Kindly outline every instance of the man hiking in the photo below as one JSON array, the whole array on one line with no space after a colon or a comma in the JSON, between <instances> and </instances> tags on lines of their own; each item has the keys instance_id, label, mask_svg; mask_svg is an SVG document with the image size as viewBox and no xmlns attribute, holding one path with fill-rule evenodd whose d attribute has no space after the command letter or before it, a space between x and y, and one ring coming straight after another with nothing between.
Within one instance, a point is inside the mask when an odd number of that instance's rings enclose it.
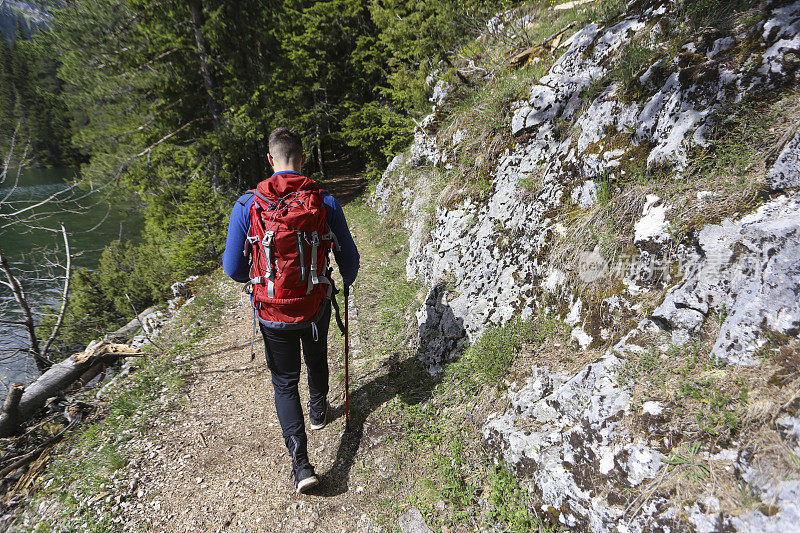
<instances>
[{"instance_id":1,"label":"man hiking","mask_svg":"<svg viewBox=\"0 0 800 533\"><path fill-rule=\"evenodd\" d=\"M318 480L308 456L304 418L298 390L301 343L307 370L309 393L309 426L311 430L322 429L326 425L328 412L329 371L327 359L327 337L331 315L332 281L328 260L329 251L333 249L347 294L356 277L359 266L359 254L348 228L341 205L330 195L319 189L314 181L301 175L300 171L306 161L300 136L292 129L280 127L270 133L268 159L274 174L240 197L232 209L222 267L233 280L247 285L264 340L267 364L271 372L277 414L292 463L292 473L298 494L318 485Z\"/></svg>"}]
</instances>

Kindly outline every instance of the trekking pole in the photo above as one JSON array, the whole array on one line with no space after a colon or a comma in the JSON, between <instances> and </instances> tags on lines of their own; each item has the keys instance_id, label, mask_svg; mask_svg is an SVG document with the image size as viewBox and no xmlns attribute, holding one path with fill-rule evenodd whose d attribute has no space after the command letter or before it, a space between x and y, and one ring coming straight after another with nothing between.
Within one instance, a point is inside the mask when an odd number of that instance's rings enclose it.
<instances>
[{"instance_id":1,"label":"trekking pole","mask_svg":"<svg viewBox=\"0 0 800 533\"><path fill-rule=\"evenodd\" d=\"M349 288L346 284L344 288L345 304L345 349L344 353L345 361L345 432L350 432L349 401L349 323L348 319L349 311Z\"/></svg>"}]
</instances>

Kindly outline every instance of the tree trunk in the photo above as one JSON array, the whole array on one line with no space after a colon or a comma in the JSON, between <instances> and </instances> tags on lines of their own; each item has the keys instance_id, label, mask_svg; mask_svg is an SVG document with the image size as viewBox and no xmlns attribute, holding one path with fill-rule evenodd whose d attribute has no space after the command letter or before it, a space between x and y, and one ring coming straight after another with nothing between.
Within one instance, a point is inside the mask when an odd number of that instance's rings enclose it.
<instances>
[{"instance_id":1,"label":"tree trunk","mask_svg":"<svg viewBox=\"0 0 800 533\"><path fill-rule=\"evenodd\" d=\"M325 181L327 177L324 159L324 152L322 140L322 128L320 123L324 114L320 106L317 96L317 91L312 89L312 95L314 108L317 113L318 117L315 123L315 142L316 158L322 181Z\"/></svg>"},{"instance_id":2,"label":"tree trunk","mask_svg":"<svg viewBox=\"0 0 800 533\"><path fill-rule=\"evenodd\" d=\"M157 309L154 305L139 313L124 326L106 336L107 339L112 342L118 342L122 341L126 342L130 341L135 334L142 326L143 320Z\"/></svg>"},{"instance_id":3,"label":"tree trunk","mask_svg":"<svg viewBox=\"0 0 800 533\"><path fill-rule=\"evenodd\" d=\"M317 160L319 168L322 182L326 181L327 177L325 164L324 159L324 152L322 142L321 128L318 122L316 125L316 142Z\"/></svg>"},{"instance_id":4,"label":"tree trunk","mask_svg":"<svg viewBox=\"0 0 800 533\"><path fill-rule=\"evenodd\" d=\"M204 85L207 104L213 123L214 128L217 129L219 125L220 107L212 95L214 84L209 65L209 56L205 44L202 30L203 20L202 8L200 0L191 0L188 2L194 34L195 43L200 60L200 71Z\"/></svg>"},{"instance_id":5,"label":"tree trunk","mask_svg":"<svg viewBox=\"0 0 800 533\"><path fill-rule=\"evenodd\" d=\"M24 391L24 384L20 383L15 383L10 388L7 396L0 413L0 418L4 418L8 420L9 425L16 426L19 422L19 404Z\"/></svg>"}]
</instances>

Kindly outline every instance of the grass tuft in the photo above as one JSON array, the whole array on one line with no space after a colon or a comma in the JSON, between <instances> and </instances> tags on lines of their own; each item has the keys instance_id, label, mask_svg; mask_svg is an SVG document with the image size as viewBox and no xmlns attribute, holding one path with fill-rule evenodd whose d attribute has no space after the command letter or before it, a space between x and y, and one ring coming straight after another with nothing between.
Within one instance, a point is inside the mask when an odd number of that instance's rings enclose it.
<instances>
[{"instance_id":1,"label":"grass tuft","mask_svg":"<svg viewBox=\"0 0 800 533\"><path fill-rule=\"evenodd\" d=\"M612 79L620 84L623 93L637 97L641 89L639 78L643 73L644 69L652 65L656 60L658 56L658 50L647 41L640 39L634 39L624 45L618 56L616 66L612 74Z\"/></svg>"},{"instance_id":2,"label":"grass tuft","mask_svg":"<svg viewBox=\"0 0 800 533\"><path fill-rule=\"evenodd\" d=\"M446 381L450 380L466 391L475 392L482 386L498 386L516 357L526 345L541 345L551 339L565 340L568 336L568 328L557 318L540 316L533 320L514 319L501 326L488 328L477 342L467 348L458 361L449 365L446 370Z\"/></svg>"}]
</instances>

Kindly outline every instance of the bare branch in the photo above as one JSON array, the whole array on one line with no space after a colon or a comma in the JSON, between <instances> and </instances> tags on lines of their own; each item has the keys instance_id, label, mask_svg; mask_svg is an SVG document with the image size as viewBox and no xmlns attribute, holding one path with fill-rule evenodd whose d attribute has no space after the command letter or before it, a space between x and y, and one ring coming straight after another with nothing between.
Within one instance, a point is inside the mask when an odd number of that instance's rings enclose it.
<instances>
[{"instance_id":1,"label":"bare branch","mask_svg":"<svg viewBox=\"0 0 800 533\"><path fill-rule=\"evenodd\" d=\"M24 317L25 328L28 336L30 351L34 358L38 368L42 371L49 366L49 362L43 360L35 330L35 324L31 310L22 288L19 282L14 275L1 245L0 246L0 268L5 273L8 283Z\"/></svg>"},{"instance_id":2,"label":"bare branch","mask_svg":"<svg viewBox=\"0 0 800 533\"><path fill-rule=\"evenodd\" d=\"M27 142L19 163L17 167L14 184L6 195L0 202L1 203L6 202L9 197L13 194L17 187L20 179L21 171L23 166L23 162L27 156L28 151L31 143ZM2 174L0 174L0 182L4 182L7 177L8 169L12 159L14 151L17 132L20 126L18 125L12 137L10 148L4 163Z\"/></svg>"},{"instance_id":3,"label":"bare branch","mask_svg":"<svg viewBox=\"0 0 800 533\"><path fill-rule=\"evenodd\" d=\"M137 158L145 155L152 151L156 147L168 140L193 124L201 121L205 121L212 120L208 117L198 117L188 122L180 127L176 130L170 133L135 156Z\"/></svg>"},{"instance_id":4,"label":"bare branch","mask_svg":"<svg viewBox=\"0 0 800 533\"><path fill-rule=\"evenodd\" d=\"M181 50L186 49L186 47L176 47L163 53L148 61L139 67L138 68L139 70L147 68L154 63L164 58L171 54Z\"/></svg>"},{"instance_id":5,"label":"bare branch","mask_svg":"<svg viewBox=\"0 0 800 533\"><path fill-rule=\"evenodd\" d=\"M70 189L62 189L45 199L35 204L33 204L17 211L11 213L5 214L0 213L0 217L5 218L11 218L16 217L22 214L55 200L65 192Z\"/></svg>"},{"instance_id":6,"label":"bare branch","mask_svg":"<svg viewBox=\"0 0 800 533\"><path fill-rule=\"evenodd\" d=\"M69 241L66 230L63 224L60 224L62 234L65 246L66 263L65 270L65 278L61 302L61 306L56 323L53 327L52 331L43 348L41 353L46 356L50 347L56 338L61 328L67 308L68 298L71 276L71 257Z\"/></svg>"},{"instance_id":7,"label":"bare branch","mask_svg":"<svg viewBox=\"0 0 800 533\"><path fill-rule=\"evenodd\" d=\"M4 160L3 168L0 174L0 183L4 182L6 178L8 173L8 169L10 165L11 159L15 149L16 140L19 128L19 123L10 140L10 147L6 156Z\"/></svg>"}]
</instances>

